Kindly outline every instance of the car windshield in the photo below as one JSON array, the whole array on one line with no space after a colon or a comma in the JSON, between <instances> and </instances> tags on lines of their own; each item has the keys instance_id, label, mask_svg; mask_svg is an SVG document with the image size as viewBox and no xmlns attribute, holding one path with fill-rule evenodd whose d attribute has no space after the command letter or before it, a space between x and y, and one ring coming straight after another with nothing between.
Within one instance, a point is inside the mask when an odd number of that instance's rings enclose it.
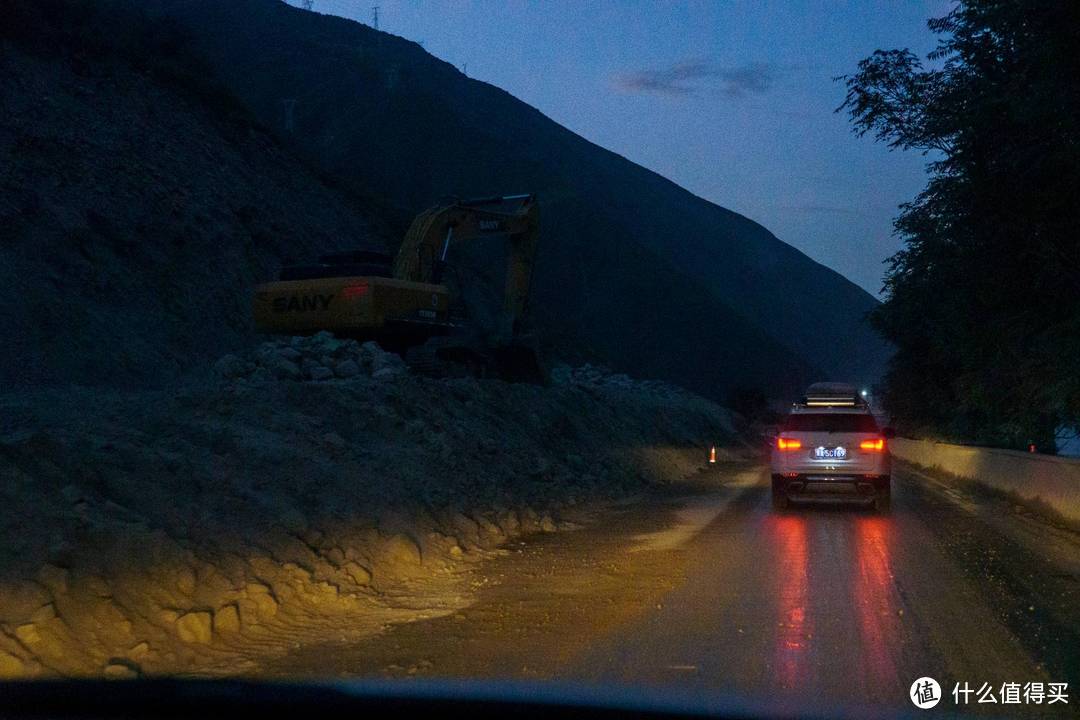
<instances>
[{"instance_id":1,"label":"car windshield","mask_svg":"<svg viewBox=\"0 0 1080 720\"><path fill-rule=\"evenodd\" d=\"M876 433L880 430L877 423L872 415L866 414L844 413L792 413L787 417L781 429L786 432L824 432L835 433L839 432L856 433Z\"/></svg>"},{"instance_id":2,"label":"car windshield","mask_svg":"<svg viewBox=\"0 0 1080 720\"><path fill-rule=\"evenodd\" d=\"M557 717L574 704L771 717L901 717L936 706L942 716L1076 717L1080 650L1080 0L25 0L0 0L0 720L29 707L37 717L141 715L139 701L179 702L163 714L225 716L184 704L219 680L255 682L254 691L216 693L231 715L291 714L293 706L244 705L316 687L371 693L507 695ZM39 702L10 705L10 682L39 688ZM304 715L378 715L343 704Z\"/></svg>"}]
</instances>

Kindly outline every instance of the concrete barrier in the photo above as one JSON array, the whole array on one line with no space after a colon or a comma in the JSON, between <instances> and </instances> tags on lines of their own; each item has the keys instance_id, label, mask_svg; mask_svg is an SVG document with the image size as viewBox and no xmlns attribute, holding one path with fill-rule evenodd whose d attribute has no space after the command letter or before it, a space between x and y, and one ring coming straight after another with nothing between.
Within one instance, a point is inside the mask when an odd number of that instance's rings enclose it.
<instances>
[{"instance_id":1,"label":"concrete barrier","mask_svg":"<svg viewBox=\"0 0 1080 720\"><path fill-rule=\"evenodd\" d=\"M1026 500L1039 500L1074 523L1080 523L1080 459L1041 455L1001 449L956 445L923 440L896 438L891 441L891 450L894 457L928 468L936 468L961 477L977 481L994 489L1014 494Z\"/></svg>"}]
</instances>

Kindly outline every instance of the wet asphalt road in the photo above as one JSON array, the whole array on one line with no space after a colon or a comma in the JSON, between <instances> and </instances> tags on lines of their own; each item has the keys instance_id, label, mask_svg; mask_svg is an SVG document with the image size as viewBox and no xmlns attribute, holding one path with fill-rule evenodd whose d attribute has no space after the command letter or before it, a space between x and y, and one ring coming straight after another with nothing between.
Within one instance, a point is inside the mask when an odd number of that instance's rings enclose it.
<instances>
[{"instance_id":1,"label":"wet asphalt road","mask_svg":"<svg viewBox=\"0 0 1080 720\"><path fill-rule=\"evenodd\" d=\"M704 479L692 495L648 497L585 529L532 540L472 570L478 601L454 615L401 626L357 646L301 649L275 670L280 673L361 676L501 677L671 688L692 693L720 693L797 707L850 707L914 709L906 699L912 680L927 675L939 680L946 696L939 708L956 709L950 692L956 683L999 688L1003 682L1069 682L1070 705L996 707L972 704L960 710L1022 716L1072 717L1080 700L1080 535L995 498L960 491L908 468L895 474L893 511L886 515L849 507L806 507L779 514L770 509L764 470L728 468Z\"/></svg>"}]
</instances>

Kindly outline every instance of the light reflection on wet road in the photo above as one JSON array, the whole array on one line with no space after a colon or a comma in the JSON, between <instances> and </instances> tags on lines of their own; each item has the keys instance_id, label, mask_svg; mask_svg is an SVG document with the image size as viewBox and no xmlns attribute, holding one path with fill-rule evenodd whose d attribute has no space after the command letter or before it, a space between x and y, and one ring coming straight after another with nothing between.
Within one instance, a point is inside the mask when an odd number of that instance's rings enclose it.
<instances>
[{"instance_id":1,"label":"light reflection on wet road","mask_svg":"<svg viewBox=\"0 0 1080 720\"><path fill-rule=\"evenodd\" d=\"M879 685L889 684L896 676L896 667L888 650L899 643L894 634L895 627L891 621L900 604L893 587L893 576L890 559L890 550L892 523L885 517L860 517L855 520L857 565L853 579L853 607L858 617L861 634L861 644L866 653L864 667L872 683Z\"/></svg>"},{"instance_id":2,"label":"light reflection on wet road","mask_svg":"<svg viewBox=\"0 0 1080 720\"><path fill-rule=\"evenodd\" d=\"M807 611L810 600L808 586L807 529L803 519L792 516L772 517L764 525L770 541L770 551L776 570L774 577L776 585L774 599L777 606L776 622L778 630L775 646L777 675L781 688L790 689L805 685L809 671L808 662L808 650L813 638L813 625Z\"/></svg>"},{"instance_id":3,"label":"light reflection on wet road","mask_svg":"<svg viewBox=\"0 0 1080 720\"><path fill-rule=\"evenodd\" d=\"M749 496L719 517L686 548L690 560L685 582L666 597L660 608L586 652L583 662L558 675L627 683L670 684L697 690L718 689L744 696L832 704L906 707L906 694L912 680L927 674L949 689L957 681L1002 683L1006 681L1051 680L1046 670L1007 626L985 589L947 551L917 504L922 499L900 486L892 514L884 515L855 508L811 506L779 514L770 511L767 496ZM675 675L671 668L695 667L695 672Z\"/></svg>"},{"instance_id":4,"label":"light reflection on wet road","mask_svg":"<svg viewBox=\"0 0 1080 720\"><path fill-rule=\"evenodd\" d=\"M658 542L649 552L641 551L639 531L662 531L655 509L630 510L616 522L539 540L477 570L486 584L476 605L452 617L403 626L360 647L316 649L295 656L281 671L321 664L321 674L500 677L659 687L785 702L793 708L855 706L913 709L906 697L911 682L924 674L937 678L946 692L957 682L1069 681L1076 688L1078 604L1075 573L994 532L1001 510L991 505L992 523L928 490L918 478L900 475L894 479L894 508L888 516L853 508L809 507L778 514L771 510L764 482L734 496L713 520L675 549ZM1029 532L1045 534L1035 543L1058 543L1061 557L1080 556L1080 535L1032 525Z\"/></svg>"}]
</instances>

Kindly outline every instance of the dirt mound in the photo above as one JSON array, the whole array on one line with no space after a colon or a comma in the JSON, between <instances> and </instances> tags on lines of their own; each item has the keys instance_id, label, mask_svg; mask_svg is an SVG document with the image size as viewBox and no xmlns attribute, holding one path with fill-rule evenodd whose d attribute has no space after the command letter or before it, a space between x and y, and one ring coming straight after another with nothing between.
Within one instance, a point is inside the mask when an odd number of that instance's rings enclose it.
<instances>
[{"instance_id":1,"label":"dirt mound","mask_svg":"<svg viewBox=\"0 0 1080 720\"><path fill-rule=\"evenodd\" d=\"M331 378L286 358L299 371L275 375L273 355L295 347L290 340L219 361L220 379L167 392L109 392L87 389L41 390L0 398L0 676L78 674L120 676L171 672L243 673L300 642L341 641L381 631L384 626L453 611L469 602L473 592L454 569L489 556L507 539L581 523L601 503L694 473L704 462L708 445L732 440L729 413L703 399L658 383L641 383L594 368L558 369L549 388L469 379L437 380L409 375L381 350L319 337L296 341L302 355L318 357ZM348 361L361 367L357 373L340 373Z\"/></svg>"}]
</instances>

